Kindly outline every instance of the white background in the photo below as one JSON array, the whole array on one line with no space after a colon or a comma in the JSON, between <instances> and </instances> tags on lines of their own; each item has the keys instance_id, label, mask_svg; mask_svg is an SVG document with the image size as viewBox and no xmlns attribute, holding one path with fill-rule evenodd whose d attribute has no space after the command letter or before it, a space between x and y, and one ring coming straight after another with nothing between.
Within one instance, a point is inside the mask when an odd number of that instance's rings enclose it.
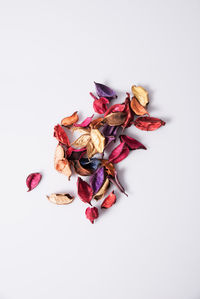
<instances>
[{"instance_id":1,"label":"white background","mask_svg":"<svg viewBox=\"0 0 200 299\"><path fill-rule=\"evenodd\" d=\"M200 299L200 240L199 161L199 112L200 108L199 83L200 51L199 32L200 22L200 1L68 1L31 1L0 1L0 108L1 142L0 243L0 299L52 299L56 298L83 299L133 299ZM139 84L146 87L151 95L149 109L152 116L160 117L167 122L166 126L154 132L144 132L132 127L126 132L148 146L148 151L137 150L117 166L122 181L130 195L127 199L116 191L118 197L117 204L103 214L93 226L85 218L84 211L87 206L76 197L72 205L56 206L48 202L45 195L54 192L69 192L76 195L76 175L69 182L53 169L53 158L56 141L52 136L54 124L79 109L81 120L92 113L92 101L88 92L94 91L93 80L111 85L119 94L119 102L123 101L125 92L130 90L132 84ZM43 178L40 184L34 191L26 193L25 176L34 171L42 172Z\"/></svg>"}]
</instances>

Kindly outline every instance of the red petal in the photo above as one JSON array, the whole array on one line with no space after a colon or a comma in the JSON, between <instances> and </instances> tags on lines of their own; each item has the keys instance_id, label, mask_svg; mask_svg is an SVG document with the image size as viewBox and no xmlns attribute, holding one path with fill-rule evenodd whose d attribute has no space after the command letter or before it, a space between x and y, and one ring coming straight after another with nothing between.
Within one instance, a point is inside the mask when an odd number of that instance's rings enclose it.
<instances>
[{"instance_id":1,"label":"red petal","mask_svg":"<svg viewBox=\"0 0 200 299\"><path fill-rule=\"evenodd\" d=\"M93 193L92 189L88 183L83 180L79 177L78 178L77 182L78 194L80 198L83 202L91 204L90 203L90 202L92 199Z\"/></svg>"},{"instance_id":2,"label":"red petal","mask_svg":"<svg viewBox=\"0 0 200 299\"><path fill-rule=\"evenodd\" d=\"M96 207L91 207L93 208L88 207L85 212L86 218L90 220L93 225L95 219L97 219L99 215L98 210Z\"/></svg>"},{"instance_id":3,"label":"red petal","mask_svg":"<svg viewBox=\"0 0 200 299\"><path fill-rule=\"evenodd\" d=\"M94 113L91 117L87 117L82 123L78 124L74 124L75 127L85 127L89 126L89 125L91 122L94 115Z\"/></svg>"},{"instance_id":4,"label":"red petal","mask_svg":"<svg viewBox=\"0 0 200 299\"><path fill-rule=\"evenodd\" d=\"M120 112L124 111L125 107L125 104L116 104L112 106L105 112L104 117L113 112Z\"/></svg>"},{"instance_id":5,"label":"red petal","mask_svg":"<svg viewBox=\"0 0 200 299\"><path fill-rule=\"evenodd\" d=\"M69 148L70 144L70 143L67 135L63 128L59 125L59 124L55 126L54 129L54 136L57 140L63 144L67 145Z\"/></svg>"},{"instance_id":6,"label":"red petal","mask_svg":"<svg viewBox=\"0 0 200 299\"><path fill-rule=\"evenodd\" d=\"M107 104L109 104L109 100L105 98L101 97L103 98L97 99L95 99L93 103L93 107L95 112L101 114L105 113L105 112L107 109Z\"/></svg>"},{"instance_id":7,"label":"red petal","mask_svg":"<svg viewBox=\"0 0 200 299\"><path fill-rule=\"evenodd\" d=\"M138 129L148 131L153 131L165 125L165 122L158 118L150 117L138 117L134 122L134 124Z\"/></svg>"},{"instance_id":8,"label":"red petal","mask_svg":"<svg viewBox=\"0 0 200 299\"><path fill-rule=\"evenodd\" d=\"M121 141L121 142L125 142L125 143L129 148L131 150L142 149L146 149L146 147L141 143L135 139L131 137L124 135L120 135L119 137Z\"/></svg>"},{"instance_id":9,"label":"red petal","mask_svg":"<svg viewBox=\"0 0 200 299\"><path fill-rule=\"evenodd\" d=\"M109 162L116 163L114 164L118 163L127 157L129 153L129 149L125 143L126 142L123 142L119 144L111 153L109 157Z\"/></svg>"},{"instance_id":10,"label":"red petal","mask_svg":"<svg viewBox=\"0 0 200 299\"><path fill-rule=\"evenodd\" d=\"M26 182L26 184L29 189L28 188L28 192L34 189L39 183L42 177L43 176L39 173L32 173L27 177Z\"/></svg>"},{"instance_id":11,"label":"red petal","mask_svg":"<svg viewBox=\"0 0 200 299\"><path fill-rule=\"evenodd\" d=\"M111 207L116 201L116 194L115 196L114 191L112 191L105 199L102 204L101 207L102 208L106 208L106 209Z\"/></svg>"}]
</instances>

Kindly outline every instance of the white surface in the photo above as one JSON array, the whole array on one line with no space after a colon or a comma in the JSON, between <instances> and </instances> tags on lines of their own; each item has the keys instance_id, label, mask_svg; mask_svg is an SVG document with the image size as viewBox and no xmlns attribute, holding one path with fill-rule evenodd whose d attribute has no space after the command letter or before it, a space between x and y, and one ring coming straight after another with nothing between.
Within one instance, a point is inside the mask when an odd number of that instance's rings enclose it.
<instances>
[{"instance_id":1,"label":"white surface","mask_svg":"<svg viewBox=\"0 0 200 299\"><path fill-rule=\"evenodd\" d=\"M56 298L85 299L133 299L200 299L200 256L199 147L199 54L200 50L199 35L200 19L199 15L200 1L194 1L22 1L0 1L0 54L1 148L0 251L0 299L52 299ZM69 183L53 169L53 156L56 142L52 136L53 126L63 118L79 108L82 118L92 114L92 100L87 93L94 91L93 80L108 84L120 92L119 102L124 99L123 93L130 90L131 84L142 84L149 89L151 97L150 111L153 116L162 117L168 124L158 131L146 133L131 127L127 132L136 137L148 147L147 151L136 151L117 166L122 180L129 194L128 198L120 196L116 204L92 226L84 217L86 205L77 198L72 205L63 207L53 205L46 200L45 195L54 192L76 192L75 177ZM39 187L30 193L26 192L25 179L28 173L42 170L43 178Z\"/></svg>"}]
</instances>

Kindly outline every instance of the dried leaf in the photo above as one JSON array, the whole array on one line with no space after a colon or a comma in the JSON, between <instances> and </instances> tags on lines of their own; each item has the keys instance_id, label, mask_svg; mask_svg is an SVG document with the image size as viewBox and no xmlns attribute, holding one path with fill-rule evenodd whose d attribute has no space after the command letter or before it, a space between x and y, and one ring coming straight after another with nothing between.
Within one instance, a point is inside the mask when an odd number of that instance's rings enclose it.
<instances>
[{"instance_id":1,"label":"dried leaf","mask_svg":"<svg viewBox=\"0 0 200 299\"><path fill-rule=\"evenodd\" d=\"M55 126L54 129L54 136L60 143L64 144L69 147L70 145L70 143L67 135L63 128L62 128L59 124Z\"/></svg>"},{"instance_id":2,"label":"dried leaf","mask_svg":"<svg viewBox=\"0 0 200 299\"><path fill-rule=\"evenodd\" d=\"M94 199L97 200L99 200L103 198L109 187L109 180L107 177L106 179L99 191L94 195Z\"/></svg>"},{"instance_id":3,"label":"dried leaf","mask_svg":"<svg viewBox=\"0 0 200 299\"><path fill-rule=\"evenodd\" d=\"M113 105L109 108L108 109L105 113L104 116L105 118L108 114L112 113L117 112L123 112L125 108L125 104L116 104L114 105Z\"/></svg>"},{"instance_id":4,"label":"dried leaf","mask_svg":"<svg viewBox=\"0 0 200 299\"><path fill-rule=\"evenodd\" d=\"M62 118L61 125L64 126L70 126L78 121L79 119L77 112L78 111L74 112L71 116L67 117L66 116L63 120Z\"/></svg>"},{"instance_id":5,"label":"dried leaf","mask_svg":"<svg viewBox=\"0 0 200 299\"><path fill-rule=\"evenodd\" d=\"M88 127L91 122L94 115L94 113L91 117L87 117L82 123L78 124L74 124L75 127Z\"/></svg>"},{"instance_id":6,"label":"dried leaf","mask_svg":"<svg viewBox=\"0 0 200 299\"><path fill-rule=\"evenodd\" d=\"M47 196L48 200L53 203L59 205L65 205L70 203L74 200L74 196L73 198L70 194L58 194L54 193L49 196Z\"/></svg>"},{"instance_id":7,"label":"dried leaf","mask_svg":"<svg viewBox=\"0 0 200 299\"><path fill-rule=\"evenodd\" d=\"M108 125L113 126L117 126L121 125L125 122L127 115L127 113L125 112L114 112L109 114L105 117L105 121Z\"/></svg>"},{"instance_id":8,"label":"dried leaf","mask_svg":"<svg viewBox=\"0 0 200 299\"><path fill-rule=\"evenodd\" d=\"M90 203L91 199L92 201L93 194L92 187L91 189L90 185L79 177L78 178L77 182L78 194L80 198L83 202L91 204Z\"/></svg>"},{"instance_id":9,"label":"dried leaf","mask_svg":"<svg viewBox=\"0 0 200 299\"><path fill-rule=\"evenodd\" d=\"M126 146L125 142L123 142L119 144L111 153L109 157L109 161L113 163L114 164L118 163L127 157L129 153L129 149L127 145Z\"/></svg>"},{"instance_id":10,"label":"dried leaf","mask_svg":"<svg viewBox=\"0 0 200 299\"><path fill-rule=\"evenodd\" d=\"M148 93L143 87L139 86L137 86L133 85L132 88L132 92L142 106L146 107L146 105L147 105L149 101L148 97Z\"/></svg>"},{"instance_id":11,"label":"dried leaf","mask_svg":"<svg viewBox=\"0 0 200 299\"><path fill-rule=\"evenodd\" d=\"M89 219L92 224L93 224L95 219L97 219L99 215L98 213L98 209L95 207L91 207L93 208L88 207L85 212L86 218Z\"/></svg>"},{"instance_id":12,"label":"dried leaf","mask_svg":"<svg viewBox=\"0 0 200 299\"><path fill-rule=\"evenodd\" d=\"M95 172L90 178L90 185L93 191L93 194L95 194L99 191L102 186L104 182L105 177L104 168L105 167L101 167L95 171Z\"/></svg>"},{"instance_id":13,"label":"dried leaf","mask_svg":"<svg viewBox=\"0 0 200 299\"><path fill-rule=\"evenodd\" d=\"M114 191L112 191L105 199L102 204L101 207L102 208L106 208L106 209L111 207L116 201L116 194L115 196Z\"/></svg>"},{"instance_id":14,"label":"dried leaf","mask_svg":"<svg viewBox=\"0 0 200 299\"><path fill-rule=\"evenodd\" d=\"M74 147L81 148L86 147L88 142L89 142L90 138L90 135L88 134L84 134L82 135L76 140L71 144L71 146L73 145Z\"/></svg>"},{"instance_id":15,"label":"dried leaf","mask_svg":"<svg viewBox=\"0 0 200 299\"><path fill-rule=\"evenodd\" d=\"M73 161L72 162L72 166L73 164L76 173L82 176L90 176L93 172L93 170L89 170L84 168L81 164L79 160L75 160Z\"/></svg>"},{"instance_id":16,"label":"dried leaf","mask_svg":"<svg viewBox=\"0 0 200 299\"><path fill-rule=\"evenodd\" d=\"M125 143L131 151L132 150L141 149L145 149L146 151L146 147L141 143L135 139L131 137L124 135L120 135L119 137L121 141L121 142L125 142Z\"/></svg>"},{"instance_id":17,"label":"dried leaf","mask_svg":"<svg viewBox=\"0 0 200 299\"><path fill-rule=\"evenodd\" d=\"M100 133L98 129L91 129L91 133L90 134L92 143L93 141L94 146L98 153L102 153L104 149L105 145L105 137Z\"/></svg>"},{"instance_id":18,"label":"dried leaf","mask_svg":"<svg viewBox=\"0 0 200 299\"><path fill-rule=\"evenodd\" d=\"M153 131L165 125L165 122L160 119L152 117L138 117L134 122L134 124L138 129L148 131Z\"/></svg>"},{"instance_id":19,"label":"dried leaf","mask_svg":"<svg viewBox=\"0 0 200 299\"><path fill-rule=\"evenodd\" d=\"M137 97L132 97L131 103L130 104L131 108L135 114L141 116L146 114L149 115L148 111L144 108L145 107L141 105L136 98Z\"/></svg>"},{"instance_id":20,"label":"dried leaf","mask_svg":"<svg viewBox=\"0 0 200 299\"><path fill-rule=\"evenodd\" d=\"M87 148L87 153L88 159L89 159L94 156L97 152L97 151L92 141L90 140L87 145L86 150Z\"/></svg>"},{"instance_id":21,"label":"dried leaf","mask_svg":"<svg viewBox=\"0 0 200 299\"><path fill-rule=\"evenodd\" d=\"M111 99L113 98L117 98L117 95L114 90L113 90L107 86L106 85L94 82L96 89L97 94L99 97L103 97Z\"/></svg>"},{"instance_id":22,"label":"dried leaf","mask_svg":"<svg viewBox=\"0 0 200 299\"><path fill-rule=\"evenodd\" d=\"M35 188L36 188L40 181L42 177L43 176L39 173L32 173L30 174L29 174L26 180L26 184L28 188L27 192L28 190L28 192L34 189Z\"/></svg>"},{"instance_id":23,"label":"dried leaf","mask_svg":"<svg viewBox=\"0 0 200 299\"><path fill-rule=\"evenodd\" d=\"M54 164L55 169L59 172L68 177L68 179L69 181L72 174L71 167L70 168L70 163L67 159L63 158L65 159L59 160Z\"/></svg>"}]
</instances>

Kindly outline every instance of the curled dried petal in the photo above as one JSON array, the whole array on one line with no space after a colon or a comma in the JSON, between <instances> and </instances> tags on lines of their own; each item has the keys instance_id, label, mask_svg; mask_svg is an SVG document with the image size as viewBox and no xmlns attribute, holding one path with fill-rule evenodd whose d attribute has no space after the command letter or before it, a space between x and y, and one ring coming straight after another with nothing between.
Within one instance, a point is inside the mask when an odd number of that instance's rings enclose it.
<instances>
[{"instance_id":1,"label":"curled dried petal","mask_svg":"<svg viewBox=\"0 0 200 299\"><path fill-rule=\"evenodd\" d=\"M113 126L105 125L102 131L102 132L105 137L110 136L116 136L120 127L118 126Z\"/></svg>"},{"instance_id":2,"label":"curled dried petal","mask_svg":"<svg viewBox=\"0 0 200 299\"><path fill-rule=\"evenodd\" d=\"M74 149L73 147L69 147L67 152L66 153L67 156L69 160L79 160L84 156L86 152L86 148L85 147L80 149Z\"/></svg>"},{"instance_id":3,"label":"curled dried petal","mask_svg":"<svg viewBox=\"0 0 200 299\"><path fill-rule=\"evenodd\" d=\"M120 112L124 111L125 107L125 104L117 104L113 105L109 108L108 109L105 113L104 116L105 118L108 114L116 112Z\"/></svg>"},{"instance_id":4,"label":"curled dried petal","mask_svg":"<svg viewBox=\"0 0 200 299\"><path fill-rule=\"evenodd\" d=\"M119 144L111 153L109 157L109 161L113 163L114 164L118 163L124 159L128 156L129 152L130 151L128 147L125 143L126 142L123 142Z\"/></svg>"},{"instance_id":5,"label":"curled dried petal","mask_svg":"<svg viewBox=\"0 0 200 299\"><path fill-rule=\"evenodd\" d=\"M55 164L60 160L64 159L65 155L65 152L63 148L59 143L56 148L56 149L54 157L54 164Z\"/></svg>"},{"instance_id":6,"label":"curled dried petal","mask_svg":"<svg viewBox=\"0 0 200 299\"><path fill-rule=\"evenodd\" d=\"M90 127L94 129L97 129L103 125L104 119L105 118L101 117L96 119L95 119L90 123Z\"/></svg>"},{"instance_id":7,"label":"curled dried petal","mask_svg":"<svg viewBox=\"0 0 200 299\"><path fill-rule=\"evenodd\" d=\"M138 129L148 131L153 131L165 125L165 122L158 118L150 117L138 117L134 122L134 124Z\"/></svg>"},{"instance_id":8,"label":"curled dried petal","mask_svg":"<svg viewBox=\"0 0 200 299\"><path fill-rule=\"evenodd\" d=\"M77 112L78 111L74 112L71 116L67 117L66 116L63 120L62 118L61 125L64 126L70 126L78 121L79 119Z\"/></svg>"},{"instance_id":9,"label":"curled dried petal","mask_svg":"<svg viewBox=\"0 0 200 299\"><path fill-rule=\"evenodd\" d=\"M101 207L102 208L106 208L106 209L111 207L116 201L116 194L115 196L114 191L112 191L105 199L102 204Z\"/></svg>"},{"instance_id":10,"label":"curled dried petal","mask_svg":"<svg viewBox=\"0 0 200 299\"><path fill-rule=\"evenodd\" d=\"M125 112L114 112L109 114L105 117L105 121L108 125L113 126L117 126L121 125L125 122L127 115L127 113Z\"/></svg>"},{"instance_id":11,"label":"curled dried petal","mask_svg":"<svg viewBox=\"0 0 200 299\"><path fill-rule=\"evenodd\" d=\"M86 169L90 170L90 171L94 170L92 171L96 171L99 166L101 162L99 159L95 158L90 159L86 158L81 158L80 161L81 165Z\"/></svg>"},{"instance_id":12,"label":"curled dried petal","mask_svg":"<svg viewBox=\"0 0 200 299\"><path fill-rule=\"evenodd\" d=\"M91 122L94 115L94 113L91 117L87 117L82 123L78 124L74 124L75 127L84 127L82 128L87 127L88 127Z\"/></svg>"},{"instance_id":13,"label":"curled dried petal","mask_svg":"<svg viewBox=\"0 0 200 299\"><path fill-rule=\"evenodd\" d=\"M83 202L91 204L90 203L90 202L92 199L93 193L92 189L88 183L83 180L79 177L78 178L77 182L78 194L80 198Z\"/></svg>"},{"instance_id":14,"label":"curled dried petal","mask_svg":"<svg viewBox=\"0 0 200 299\"><path fill-rule=\"evenodd\" d=\"M90 133L90 129L89 128L85 128L73 126L69 129L72 131L73 134L76 130L77 131L80 133L85 134L89 134Z\"/></svg>"},{"instance_id":15,"label":"curled dried petal","mask_svg":"<svg viewBox=\"0 0 200 299\"><path fill-rule=\"evenodd\" d=\"M131 108L135 114L141 116L147 114L149 115L148 111L145 108L145 107L140 104L136 98L137 97L132 97L131 103L130 104Z\"/></svg>"},{"instance_id":16,"label":"curled dried petal","mask_svg":"<svg viewBox=\"0 0 200 299\"><path fill-rule=\"evenodd\" d=\"M75 160L71 162L73 163L72 164L74 168L76 173L82 176L90 176L93 172L93 170L91 170L84 168L81 164L79 160Z\"/></svg>"},{"instance_id":17,"label":"curled dried petal","mask_svg":"<svg viewBox=\"0 0 200 299\"><path fill-rule=\"evenodd\" d=\"M65 159L58 160L54 165L54 166L56 170L64 175L66 175L68 178L69 181L72 174L70 163L67 159L63 158Z\"/></svg>"},{"instance_id":18,"label":"curled dried petal","mask_svg":"<svg viewBox=\"0 0 200 299\"><path fill-rule=\"evenodd\" d=\"M108 99L104 97L100 97L99 99L95 97L91 92L90 95L94 98L93 107L95 112L101 114L105 113L105 112L108 108L107 109L107 104L109 104L109 100Z\"/></svg>"},{"instance_id":19,"label":"curled dried petal","mask_svg":"<svg viewBox=\"0 0 200 299\"><path fill-rule=\"evenodd\" d=\"M102 159L101 162L102 166L104 166L107 174L112 176L114 177L116 172L115 168L113 164L114 163L112 163L105 159Z\"/></svg>"},{"instance_id":20,"label":"curled dried petal","mask_svg":"<svg viewBox=\"0 0 200 299\"><path fill-rule=\"evenodd\" d=\"M97 95L100 97L111 98L109 99L113 98L117 98L117 95L114 90L113 90L107 86L106 85L94 82L96 89Z\"/></svg>"},{"instance_id":21,"label":"curled dried petal","mask_svg":"<svg viewBox=\"0 0 200 299\"><path fill-rule=\"evenodd\" d=\"M61 143L67 145L65 146L70 146L70 143L67 135L63 128L62 128L59 124L55 126L54 129L54 137Z\"/></svg>"},{"instance_id":22,"label":"curled dried petal","mask_svg":"<svg viewBox=\"0 0 200 299\"><path fill-rule=\"evenodd\" d=\"M101 200L103 198L109 187L109 180L107 177L106 179L99 191L94 195L94 199L97 200Z\"/></svg>"},{"instance_id":23,"label":"curled dried petal","mask_svg":"<svg viewBox=\"0 0 200 299\"><path fill-rule=\"evenodd\" d=\"M126 112L126 118L123 124L122 125L123 128L127 128L131 126L132 124L132 122L134 118L134 114L131 109L130 106L130 95L131 94L127 93L127 96L125 100L125 107L124 112Z\"/></svg>"},{"instance_id":24,"label":"curled dried petal","mask_svg":"<svg viewBox=\"0 0 200 299\"><path fill-rule=\"evenodd\" d=\"M137 86L133 85L132 88L132 92L142 106L146 107L146 105L147 105L149 101L148 97L148 93L143 87L139 86Z\"/></svg>"},{"instance_id":25,"label":"curled dried petal","mask_svg":"<svg viewBox=\"0 0 200 299\"><path fill-rule=\"evenodd\" d=\"M74 199L74 197L69 194L58 194L54 193L49 196L47 196L47 199L51 202L58 205L65 205L71 203Z\"/></svg>"},{"instance_id":26,"label":"curled dried petal","mask_svg":"<svg viewBox=\"0 0 200 299\"><path fill-rule=\"evenodd\" d=\"M98 213L98 209L95 207L88 207L85 212L86 218L89 219L92 224L93 224L95 219L97 219L99 215Z\"/></svg>"},{"instance_id":27,"label":"curled dried petal","mask_svg":"<svg viewBox=\"0 0 200 299\"><path fill-rule=\"evenodd\" d=\"M82 135L76 140L71 144L71 146L73 145L74 147L81 148L86 147L88 142L89 142L90 138L90 135L88 134L84 134Z\"/></svg>"},{"instance_id":28,"label":"curled dried petal","mask_svg":"<svg viewBox=\"0 0 200 299\"><path fill-rule=\"evenodd\" d=\"M117 172L116 172L114 177L112 176L108 176L108 178L110 181L112 183L124 194L128 197L128 194L126 193L124 188L119 181L117 174Z\"/></svg>"},{"instance_id":29,"label":"curled dried petal","mask_svg":"<svg viewBox=\"0 0 200 299\"><path fill-rule=\"evenodd\" d=\"M26 184L28 188L27 192L28 190L28 192L34 189L35 188L36 188L40 181L42 177L43 176L39 173L32 173L29 175L28 176L26 180Z\"/></svg>"},{"instance_id":30,"label":"curled dried petal","mask_svg":"<svg viewBox=\"0 0 200 299\"><path fill-rule=\"evenodd\" d=\"M89 159L94 156L97 152L97 151L92 141L90 140L87 145L86 150L87 148L87 153L88 159Z\"/></svg>"},{"instance_id":31,"label":"curled dried petal","mask_svg":"<svg viewBox=\"0 0 200 299\"><path fill-rule=\"evenodd\" d=\"M93 193L94 194L95 194L99 191L102 186L104 182L105 177L104 168L105 167L101 167L95 171L95 172L90 178L90 186L92 187Z\"/></svg>"},{"instance_id":32,"label":"curled dried petal","mask_svg":"<svg viewBox=\"0 0 200 299\"><path fill-rule=\"evenodd\" d=\"M121 141L121 142L125 142L125 143L131 151L132 150L141 149L145 149L146 151L146 147L141 143L135 139L131 137L124 135L120 135L119 137Z\"/></svg>"},{"instance_id":33,"label":"curled dried petal","mask_svg":"<svg viewBox=\"0 0 200 299\"><path fill-rule=\"evenodd\" d=\"M93 142L94 146L98 153L102 153L104 149L105 145L105 137L100 133L98 129L91 129L91 133L90 133L92 144Z\"/></svg>"}]
</instances>

